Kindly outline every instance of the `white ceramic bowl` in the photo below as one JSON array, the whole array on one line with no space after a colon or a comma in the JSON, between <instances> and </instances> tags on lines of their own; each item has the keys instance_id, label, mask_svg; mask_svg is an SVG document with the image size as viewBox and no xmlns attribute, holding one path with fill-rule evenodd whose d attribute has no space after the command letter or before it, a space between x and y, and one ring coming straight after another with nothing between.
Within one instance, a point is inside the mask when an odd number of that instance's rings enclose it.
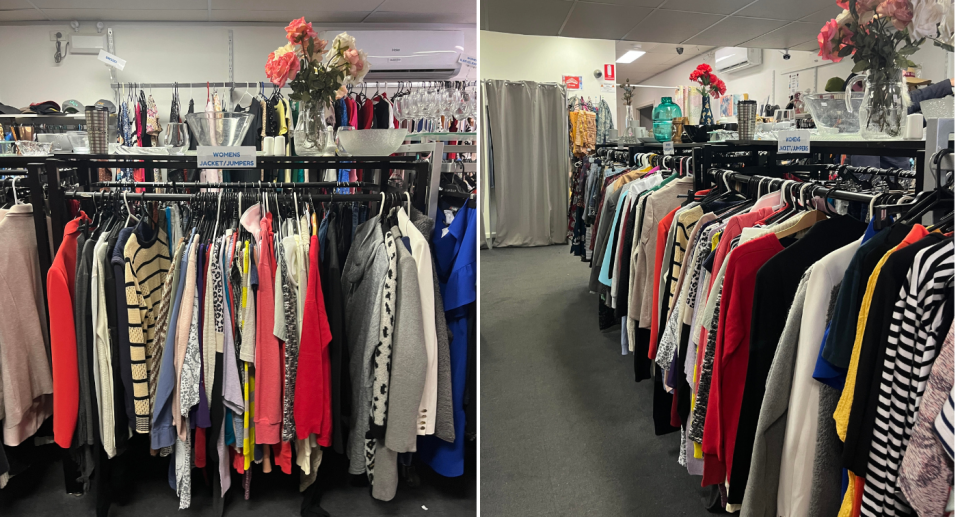
<instances>
[{"instance_id":1,"label":"white ceramic bowl","mask_svg":"<svg viewBox=\"0 0 960 517\"><path fill-rule=\"evenodd\" d=\"M395 153L407 136L407 129L369 129L367 130L339 131L337 135L338 140L344 151L353 156L387 156Z\"/></svg>"}]
</instances>

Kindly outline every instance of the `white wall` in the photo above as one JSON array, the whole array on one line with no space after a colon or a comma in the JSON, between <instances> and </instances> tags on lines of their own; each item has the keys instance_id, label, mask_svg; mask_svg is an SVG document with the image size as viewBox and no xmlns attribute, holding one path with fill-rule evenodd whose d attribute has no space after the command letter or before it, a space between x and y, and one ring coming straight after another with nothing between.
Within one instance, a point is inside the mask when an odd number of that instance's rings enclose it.
<instances>
[{"instance_id":1,"label":"white wall","mask_svg":"<svg viewBox=\"0 0 960 517\"><path fill-rule=\"evenodd\" d=\"M495 79L517 81L525 80L546 83L560 83L563 75L583 76L583 89L576 94L591 98L596 102L598 98L603 98L613 110L616 103L616 93L600 94L600 85L605 82L592 76L595 70L602 70L605 63L613 63L616 58L616 41L544 36L530 36L487 31L479 31L480 65L483 79Z\"/></svg>"},{"instance_id":2,"label":"white wall","mask_svg":"<svg viewBox=\"0 0 960 517\"><path fill-rule=\"evenodd\" d=\"M853 66L852 59L847 58L838 63L822 60L815 52L791 51L791 60L784 60L782 51L763 49L762 65L736 72L718 73L718 77L725 82L728 94L749 94L749 98L763 104L768 101L785 108L789 95L788 82L790 73L800 73L802 91L809 87L813 91L822 92L828 79L838 77L845 80ZM954 55L928 42L910 59L922 67L922 76L936 82L954 76ZM689 80L689 75L699 63L707 63L715 67L713 52L708 52L641 82L645 85L674 86L694 85ZM634 93L633 108L639 108L648 105L658 105L662 96L672 96L673 92L667 89L637 88ZM622 120L625 115L623 106L618 106L618 119ZM720 103L715 99L712 104L715 116ZM692 118L698 117L700 113L683 114Z\"/></svg>"},{"instance_id":3,"label":"white wall","mask_svg":"<svg viewBox=\"0 0 960 517\"><path fill-rule=\"evenodd\" d=\"M268 54L285 43L284 25L216 24L161 22L154 23L114 22L106 26L114 28L115 54L127 61L125 69L117 74L120 82L228 82L228 30L232 28L234 36L234 77L237 82L267 81L263 68ZM103 98L114 100L108 68L93 55L68 54L59 65L54 62L55 43L49 39L49 31L60 31L65 35L71 32L69 24L0 26L0 48L8 50L0 55L0 102L17 107L50 99L58 103L74 98L86 106ZM430 29L455 29L464 31L464 55L477 56L475 29L462 26L438 26ZM155 89L152 93L157 103L163 124L170 110L171 89ZM457 79L476 79L476 69L463 66ZM205 102L206 92L196 89L191 93L198 106ZM191 94L190 90L180 89L181 103L185 112ZM85 21L80 33L96 32L90 23ZM338 27L317 25L316 30L350 30ZM363 41L358 41L358 46L363 49ZM238 90L236 100L244 91Z\"/></svg>"}]
</instances>

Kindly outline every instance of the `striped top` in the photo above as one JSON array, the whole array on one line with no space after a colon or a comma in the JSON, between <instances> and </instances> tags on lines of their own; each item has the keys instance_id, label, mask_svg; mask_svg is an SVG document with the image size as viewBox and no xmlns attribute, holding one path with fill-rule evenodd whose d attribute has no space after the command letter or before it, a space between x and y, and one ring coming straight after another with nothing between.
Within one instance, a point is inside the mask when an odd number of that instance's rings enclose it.
<instances>
[{"instance_id":1,"label":"striped top","mask_svg":"<svg viewBox=\"0 0 960 517\"><path fill-rule=\"evenodd\" d=\"M934 431L945 451L952 460L955 460L954 451L955 430L954 432L955 390L956 386L954 386L949 394L941 412L934 422Z\"/></svg>"},{"instance_id":2,"label":"striped top","mask_svg":"<svg viewBox=\"0 0 960 517\"><path fill-rule=\"evenodd\" d=\"M164 285L171 261L163 217L161 211L161 220L156 227L156 233L152 240L143 239L142 233L151 231L140 226L131 234L124 247L125 279L135 415L136 419L136 433L146 433L150 432L150 419L157 378L162 350L155 338Z\"/></svg>"},{"instance_id":3,"label":"striped top","mask_svg":"<svg viewBox=\"0 0 960 517\"><path fill-rule=\"evenodd\" d=\"M895 306L885 345L879 397L868 462L861 511L864 517L887 515L911 515L912 511L897 490L898 471L915 422L918 407L937 353L937 336L939 327L945 323L943 300L948 293L947 280L954 275L954 245L952 240L947 240L922 250L917 254L902 286Z\"/></svg>"}]
</instances>

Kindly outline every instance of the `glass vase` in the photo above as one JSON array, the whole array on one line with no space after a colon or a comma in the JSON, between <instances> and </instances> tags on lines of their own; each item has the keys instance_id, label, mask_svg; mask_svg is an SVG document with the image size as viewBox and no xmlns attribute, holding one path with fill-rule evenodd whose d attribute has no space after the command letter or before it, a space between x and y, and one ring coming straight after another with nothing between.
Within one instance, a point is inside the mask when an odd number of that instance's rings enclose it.
<instances>
[{"instance_id":1,"label":"glass vase","mask_svg":"<svg viewBox=\"0 0 960 517\"><path fill-rule=\"evenodd\" d=\"M682 116L681 108L673 102L671 97L661 97L661 104L656 107L653 112L653 130L655 139L659 142L670 141L673 133L673 119Z\"/></svg>"},{"instance_id":2,"label":"glass vase","mask_svg":"<svg viewBox=\"0 0 960 517\"><path fill-rule=\"evenodd\" d=\"M714 125L714 119L711 106L710 99L710 95L702 95L702 107L699 121L699 125Z\"/></svg>"},{"instance_id":3,"label":"glass vase","mask_svg":"<svg viewBox=\"0 0 960 517\"><path fill-rule=\"evenodd\" d=\"M902 80L902 71L872 70L865 75L857 76L864 78L864 97L859 109L860 133L862 138L870 140L901 138L907 115L908 103L906 97L907 93ZM850 89L857 79L856 77L848 83L847 100L850 99ZM848 111L852 110L848 100Z\"/></svg>"},{"instance_id":4,"label":"glass vase","mask_svg":"<svg viewBox=\"0 0 960 517\"><path fill-rule=\"evenodd\" d=\"M300 102L300 109L297 122L294 131L294 144L298 156L321 156L325 146L326 129L328 125L325 116L328 106L319 101Z\"/></svg>"}]
</instances>

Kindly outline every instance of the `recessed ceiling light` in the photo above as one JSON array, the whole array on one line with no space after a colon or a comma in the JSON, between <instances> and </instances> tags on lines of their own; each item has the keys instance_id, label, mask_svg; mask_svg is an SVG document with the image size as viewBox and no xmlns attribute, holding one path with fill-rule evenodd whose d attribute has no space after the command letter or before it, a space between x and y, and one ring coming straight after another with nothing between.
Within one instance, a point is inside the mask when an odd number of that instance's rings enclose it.
<instances>
[{"instance_id":1,"label":"recessed ceiling light","mask_svg":"<svg viewBox=\"0 0 960 517\"><path fill-rule=\"evenodd\" d=\"M640 57L645 54L645 51L631 50L625 53L616 60L616 63L631 63Z\"/></svg>"}]
</instances>

